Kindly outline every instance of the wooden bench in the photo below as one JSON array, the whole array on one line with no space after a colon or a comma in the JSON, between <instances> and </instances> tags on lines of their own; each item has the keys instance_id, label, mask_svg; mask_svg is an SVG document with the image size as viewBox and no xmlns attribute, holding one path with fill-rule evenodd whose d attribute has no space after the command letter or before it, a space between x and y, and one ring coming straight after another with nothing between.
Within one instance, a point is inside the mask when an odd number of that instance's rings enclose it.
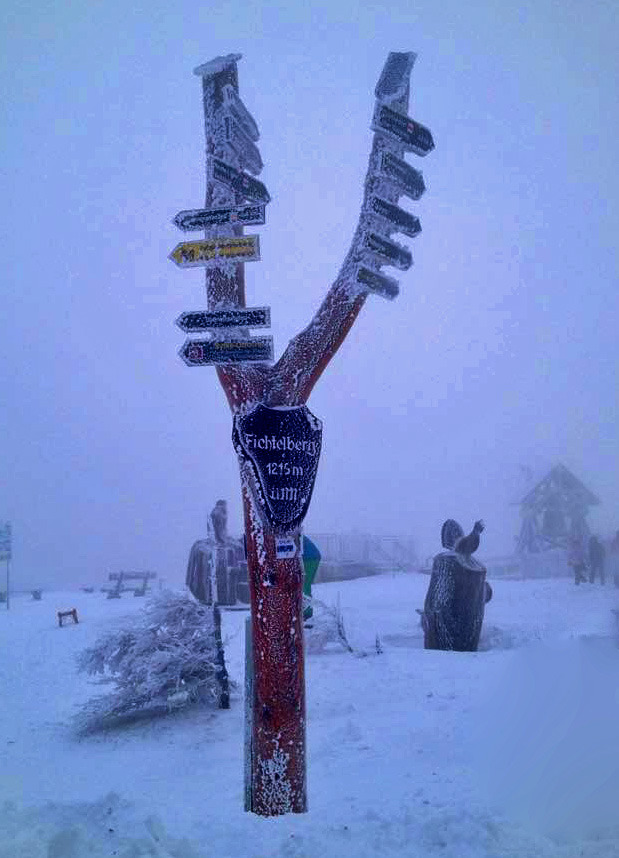
<instances>
[{"instance_id":1,"label":"wooden bench","mask_svg":"<svg viewBox=\"0 0 619 858\"><path fill-rule=\"evenodd\" d=\"M65 611L57 611L58 621L59 628L63 626L63 620L66 618L71 618L76 625L78 622L77 609L73 608Z\"/></svg>"}]
</instances>

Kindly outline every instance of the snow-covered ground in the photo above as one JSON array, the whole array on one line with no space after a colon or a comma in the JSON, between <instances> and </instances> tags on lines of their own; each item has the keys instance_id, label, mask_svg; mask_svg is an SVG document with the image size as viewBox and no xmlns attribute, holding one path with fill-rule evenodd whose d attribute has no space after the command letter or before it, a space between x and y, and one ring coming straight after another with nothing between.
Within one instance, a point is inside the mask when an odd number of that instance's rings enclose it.
<instances>
[{"instance_id":1,"label":"snow-covered ground","mask_svg":"<svg viewBox=\"0 0 619 858\"><path fill-rule=\"evenodd\" d=\"M428 577L401 573L316 586L315 595L328 605L340 601L349 640L358 652L353 656L335 644L307 657L309 813L266 819L243 812L243 611L224 612L227 668L240 685L229 711L189 711L80 739L71 724L78 705L98 691L88 678L75 673L74 657L119 616L141 609L141 599L106 600L101 593L44 593L41 603L15 596L10 611L0 610L0 808L0 858L81 858L103 856L177 858L401 858L612 858L619 855L619 698L617 633L612 608L619 606L619 590L561 580L493 581L494 599L487 607L481 652L469 654L424 651L416 608L422 605ZM77 607L80 624L57 628L56 610ZM375 635L380 635L383 652L376 655Z\"/></svg>"}]
</instances>

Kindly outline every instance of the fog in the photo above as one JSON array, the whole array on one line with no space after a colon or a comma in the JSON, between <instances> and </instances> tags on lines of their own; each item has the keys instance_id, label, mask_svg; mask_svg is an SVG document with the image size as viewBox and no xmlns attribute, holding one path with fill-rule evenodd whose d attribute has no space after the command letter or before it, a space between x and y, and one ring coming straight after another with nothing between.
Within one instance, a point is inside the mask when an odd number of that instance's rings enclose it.
<instances>
[{"instance_id":1,"label":"fog","mask_svg":"<svg viewBox=\"0 0 619 858\"><path fill-rule=\"evenodd\" d=\"M213 368L187 368L176 354L185 337L173 322L181 312L206 307L203 272L179 269L166 257L183 236L170 221L177 211L203 205L205 186L201 83L191 70L217 55L239 52L240 95L260 126L264 181L272 197L260 235L262 260L246 264L247 304L271 306L276 355L307 324L339 270L356 226L370 147L374 87L389 50L416 51L409 114L432 130L437 148L426 158L408 157L424 174L428 191L413 208L424 231L412 242L414 268L398 276L401 292L394 302L370 295L359 319L312 394L308 406L323 422L323 453L305 531L414 535L421 558L438 551L441 522L455 516L467 529L478 516L487 522L480 557L512 551L524 466L539 470L560 460L601 499L589 522L602 536L619 528L617 391L619 173L616 169L618 12L611 2L445 2L397 0L390 4L340 2L134 2L27 4L4 0L1 39L3 297L0 318L0 518L14 525L13 587L97 581L120 569L153 569L172 583L182 581L190 544L205 533L206 516L217 498L228 499L230 532L242 531L238 469L231 443L231 417Z\"/></svg>"}]
</instances>

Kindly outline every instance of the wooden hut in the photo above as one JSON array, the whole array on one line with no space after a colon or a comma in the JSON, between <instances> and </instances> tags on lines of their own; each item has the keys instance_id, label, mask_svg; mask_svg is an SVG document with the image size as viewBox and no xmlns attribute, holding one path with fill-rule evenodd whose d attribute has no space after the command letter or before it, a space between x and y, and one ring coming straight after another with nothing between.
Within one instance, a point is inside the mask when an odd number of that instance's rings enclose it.
<instances>
[{"instance_id":1,"label":"wooden hut","mask_svg":"<svg viewBox=\"0 0 619 858\"><path fill-rule=\"evenodd\" d=\"M522 554L542 552L557 548L566 548L569 540L572 536L588 536L590 532L586 517L591 506L599 505L600 501L567 467L559 463L552 467L545 476L528 491L519 503L522 521L520 533L517 539L517 551Z\"/></svg>"}]
</instances>

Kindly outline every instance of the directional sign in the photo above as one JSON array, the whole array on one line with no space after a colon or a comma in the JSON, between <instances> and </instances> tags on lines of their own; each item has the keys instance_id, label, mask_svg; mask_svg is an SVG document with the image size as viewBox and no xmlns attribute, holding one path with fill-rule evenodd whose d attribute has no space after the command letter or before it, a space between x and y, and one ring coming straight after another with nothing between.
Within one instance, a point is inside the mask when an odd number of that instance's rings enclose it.
<instances>
[{"instance_id":1,"label":"directional sign","mask_svg":"<svg viewBox=\"0 0 619 858\"><path fill-rule=\"evenodd\" d=\"M235 416L233 428L233 443L240 458L250 463L256 476L259 490L259 500L272 526L280 531L289 532L297 527L305 517L311 498L321 449L322 423L304 406L280 409L259 404L246 415Z\"/></svg>"},{"instance_id":2,"label":"directional sign","mask_svg":"<svg viewBox=\"0 0 619 858\"><path fill-rule=\"evenodd\" d=\"M402 270L407 270L412 264L412 254L408 249L375 233L366 234L364 243L366 247L374 253L381 257L384 262Z\"/></svg>"},{"instance_id":3,"label":"directional sign","mask_svg":"<svg viewBox=\"0 0 619 858\"><path fill-rule=\"evenodd\" d=\"M251 140L256 141L259 139L259 132L258 127L250 112L247 109L232 85L227 84L222 87L222 92L225 106L232 114L242 127Z\"/></svg>"},{"instance_id":4,"label":"directional sign","mask_svg":"<svg viewBox=\"0 0 619 858\"><path fill-rule=\"evenodd\" d=\"M370 200L370 213L380 216L390 222L397 230L410 237L415 237L421 230L421 225L419 219L405 210L376 196L372 196Z\"/></svg>"},{"instance_id":5,"label":"directional sign","mask_svg":"<svg viewBox=\"0 0 619 858\"><path fill-rule=\"evenodd\" d=\"M386 99L395 100L403 95L408 84L412 67L416 58L416 54L411 52L404 53L390 52L375 89L375 95L377 99Z\"/></svg>"},{"instance_id":6,"label":"directional sign","mask_svg":"<svg viewBox=\"0 0 619 858\"><path fill-rule=\"evenodd\" d=\"M200 311L186 312L177 318L176 323L184 332L188 333L217 328L255 327L256 328L269 327L271 322L270 315L270 307L258 307L254 308L238 308L215 311Z\"/></svg>"},{"instance_id":7,"label":"directional sign","mask_svg":"<svg viewBox=\"0 0 619 858\"><path fill-rule=\"evenodd\" d=\"M271 198L265 186L260 181L237 169L218 158L213 158L213 178L217 181L222 182L236 192L241 194L247 199L258 202L268 203Z\"/></svg>"},{"instance_id":8,"label":"directional sign","mask_svg":"<svg viewBox=\"0 0 619 858\"><path fill-rule=\"evenodd\" d=\"M435 147L431 132L427 128L408 117L382 104L377 104L371 128L378 132L386 133L404 143L406 147L418 155L425 156Z\"/></svg>"},{"instance_id":9,"label":"directional sign","mask_svg":"<svg viewBox=\"0 0 619 858\"><path fill-rule=\"evenodd\" d=\"M185 231L193 231L215 226L233 224L248 225L263 225L265 221L265 204L250 204L243 206L211 209L185 210L178 213L173 220L176 226Z\"/></svg>"},{"instance_id":10,"label":"directional sign","mask_svg":"<svg viewBox=\"0 0 619 858\"><path fill-rule=\"evenodd\" d=\"M226 237L179 243L169 255L169 258L182 268L202 266L214 261L222 260L251 261L260 260L259 235L240 236Z\"/></svg>"},{"instance_id":11,"label":"directional sign","mask_svg":"<svg viewBox=\"0 0 619 858\"><path fill-rule=\"evenodd\" d=\"M265 362L273 360L273 338L269 336L245 339L213 340L186 340L179 352L182 359L189 366L197 366L214 365L228 363Z\"/></svg>"},{"instance_id":12,"label":"directional sign","mask_svg":"<svg viewBox=\"0 0 619 858\"><path fill-rule=\"evenodd\" d=\"M242 164L248 168L254 175L260 173L264 165L261 158L259 150L242 128L231 116L224 116L224 121L225 139L228 144L237 154Z\"/></svg>"},{"instance_id":13,"label":"directional sign","mask_svg":"<svg viewBox=\"0 0 619 858\"><path fill-rule=\"evenodd\" d=\"M380 170L383 175L397 184L398 189L409 197L414 200L419 200L425 190L425 186L422 173L411 166L405 161L398 158L389 152L383 152L381 156Z\"/></svg>"},{"instance_id":14,"label":"directional sign","mask_svg":"<svg viewBox=\"0 0 619 858\"><path fill-rule=\"evenodd\" d=\"M399 287L398 282L393 278L383 275L364 267L360 267L357 272L356 281L370 291L389 299L394 299L399 293Z\"/></svg>"},{"instance_id":15,"label":"directional sign","mask_svg":"<svg viewBox=\"0 0 619 858\"><path fill-rule=\"evenodd\" d=\"M0 560L10 560L12 555L12 535L11 524L7 522L4 525L0 526Z\"/></svg>"}]
</instances>

